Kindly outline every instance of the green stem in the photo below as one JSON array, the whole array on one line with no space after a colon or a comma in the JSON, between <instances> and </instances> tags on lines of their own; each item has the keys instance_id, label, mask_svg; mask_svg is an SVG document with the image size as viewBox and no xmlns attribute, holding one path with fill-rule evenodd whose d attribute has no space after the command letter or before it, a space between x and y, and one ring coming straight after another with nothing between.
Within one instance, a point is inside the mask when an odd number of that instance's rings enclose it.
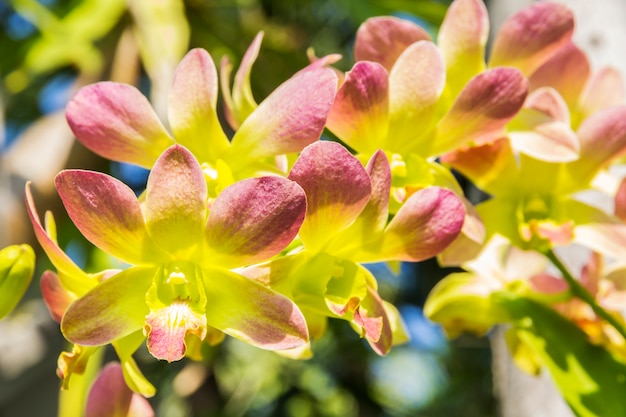
<instances>
[{"instance_id":1,"label":"green stem","mask_svg":"<svg viewBox=\"0 0 626 417\"><path fill-rule=\"evenodd\" d=\"M572 276L566 266L562 263L551 249L543 250L544 255L559 269L570 288L572 295L580 299L589 305L597 316L603 319L618 331L618 332L626 341L626 329L617 321L615 317L598 304L594 297Z\"/></svg>"}]
</instances>

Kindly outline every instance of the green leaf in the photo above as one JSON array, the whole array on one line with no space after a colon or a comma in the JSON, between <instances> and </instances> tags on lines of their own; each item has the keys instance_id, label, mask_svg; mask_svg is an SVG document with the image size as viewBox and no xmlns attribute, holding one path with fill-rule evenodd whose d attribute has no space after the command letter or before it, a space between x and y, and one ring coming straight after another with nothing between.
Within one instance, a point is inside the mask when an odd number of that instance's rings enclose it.
<instances>
[{"instance_id":1,"label":"green leaf","mask_svg":"<svg viewBox=\"0 0 626 417\"><path fill-rule=\"evenodd\" d=\"M518 337L541 358L564 398L578 417L626 416L626 403L623 398L626 391L626 364L616 360L608 351L599 346L592 345L583 331L574 324L549 307L525 298L503 297L494 297L494 300L506 308L514 319Z\"/></svg>"}]
</instances>

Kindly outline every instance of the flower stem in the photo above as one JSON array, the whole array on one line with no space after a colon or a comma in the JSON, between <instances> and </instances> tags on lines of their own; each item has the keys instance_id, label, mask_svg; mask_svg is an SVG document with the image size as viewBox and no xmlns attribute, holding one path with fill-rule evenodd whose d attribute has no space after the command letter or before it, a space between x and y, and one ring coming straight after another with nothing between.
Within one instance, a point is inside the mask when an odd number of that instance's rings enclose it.
<instances>
[{"instance_id":1,"label":"flower stem","mask_svg":"<svg viewBox=\"0 0 626 417\"><path fill-rule=\"evenodd\" d=\"M580 299L589 305L597 316L603 319L608 323L626 340L626 329L617 321L615 317L598 304L594 297L573 277L565 265L562 263L551 249L542 251L547 258L559 269L570 288L572 295Z\"/></svg>"}]
</instances>

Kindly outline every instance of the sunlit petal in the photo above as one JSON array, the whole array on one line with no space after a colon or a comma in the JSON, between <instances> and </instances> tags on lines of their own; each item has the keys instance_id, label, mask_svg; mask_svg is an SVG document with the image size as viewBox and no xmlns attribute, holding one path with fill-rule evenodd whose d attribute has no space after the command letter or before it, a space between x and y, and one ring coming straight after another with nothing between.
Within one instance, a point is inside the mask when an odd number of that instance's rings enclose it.
<instances>
[{"instance_id":1,"label":"sunlit petal","mask_svg":"<svg viewBox=\"0 0 626 417\"><path fill-rule=\"evenodd\" d=\"M620 72L614 68L606 67L593 74L588 81L580 97L580 110L583 118L591 115L604 108L624 103L625 95L625 90L624 81Z\"/></svg>"},{"instance_id":2,"label":"sunlit petal","mask_svg":"<svg viewBox=\"0 0 626 417\"><path fill-rule=\"evenodd\" d=\"M67 105L66 116L70 127L80 142L96 153L111 160L126 162L150 168L163 150L174 143L157 117L147 99L134 86L111 82L100 82L82 88Z\"/></svg>"},{"instance_id":3,"label":"sunlit petal","mask_svg":"<svg viewBox=\"0 0 626 417\"><path fill-rule=\"evenodd\" d=\"M169 97L168 113L170 124L177 143L185 146L201 161L214 161L220 157L229 146L228 140L221 127L218 119L216 109L218 89L217 72L212 58L205 50L197 48L192 50L183 58L176 71Z\"/></svg>"},{"instance_id":4,"label":"sunlit petal","mask_svg":"<svg viewBox=\"0 0 626 417\"><path fill-rule=\"evenodd\" d=\"M151 238L161 247L173 254L194 247L200 242L207 216L207 187L201 167L193 155L186 149L178 144L167 149L157 161L148 179L144 206L146 226Z\"/></svg>"},{"instance_id":5,"label":"sunlit petal","mask_svg":"<svg viewBox=\"0 0 626 417\"><path fill-rule=\"evenodd\" d=\"M211 251L210 259L202 261L211 264L222 263L234 268L266 260L275 255L287 246L297 234L306 212L306 197L301 187L295 182L284 178L267 176L240 181L225 189L213 203L206 228L206 239Z\"/></svg>"},{"instance_id":6,"label":"sunlit petal","mask_svg":"<svg viewBox=\"0 0 626 417\"><path fill-rule=\"evenodd\" d=\"M544 62L561 47L570 40L574 27L574 18L572 13L565 5L549 2L540 2L527 7L505 21L494 40L488 66L512 66L520 69L528 77Z\"/></svg>"},{"instance_id":7,"label":"sunlit petal","mask_svg":"<svg viewBox=\"0 0 626 417\"><path fill-rule=\"evenodd\" d=\"M434 114L437 103L445 85L445 68L442 56L437 48L432 42L420 41L409 46L398 58L391 70L389 76L389 128L388 139L385 144L385 148L400 153L415 148L415 141L429 131L435 121Z\"/></svg>"},{"instance_id":8,"label":"sunlit petal","mask_svg":"<svg viewBox=\"0 0 626 417\"><path fill-rule=\"evenodd\" d=\"M71 295L68 292L62 285L57 274L51 271L45 271L42 275L40 283L40 287L43 300L50 313L51 317L57 322L60 323L63 315L67 308L75 298Z\"/></svg>"},{"instance_id":9,"label":"sunlit petal","mask_svg":"<svg viewBox=\"0 0 626 417\"><path fill-rule=\"evenodd\" d=\"M77 344L88 346L104 345L141 329L145 321L145 317L149 312L145 299L146 292L150 286L155 270L151 268L132 267L104 281L82 297L73 302L67 309L61 323L61 329L65 337L70 341Z\"/></svg>"},{"instance_id":10,"label":"sunlit petal","mask_svg":"<svg viewBox=\"0 0 626 417\"><path fill-rule=\"evenodd\" d=\"M293 302L287 298L249 279L229 271L218 269L205 271L205 285L207 296L207 324L250 344L264 349L275 350L292 349L308 343L308 333L304 316Z\"/></svg>"},{"instance_id":11,"label":"sunlit petal","mask_svg":"<svg viewBox=\"0 0 626 417\"><path fill-rule=\"evenodd\" d=\"M257 109L248 117L235 134L232 141L232 154L234 159L228 162L236 164L239 158L253 159L300 151L307 145L319 139L326 122L326 118L335 97L337 86L337 76L330 68L306 68L297 73L279 87L259 105Z\"/></svg>"},{"instance_id":12,"label":"sunlit petal","mask_svg":"<svg viewBox=\"0 0 626 417\"><path fill-rule=\"evenodd\" d=\"M431 39L427 32L419 26L410 21L390 16L384 17L374 17L367 20L360 26L357 32L354 50L355 61L369 61L378 62L390 71L398 56L411 44L418 41Z\"/></svg>"},{"instance_id":13,"label":"sunlit petal","mask_svg":"<svg viewBox=\"0 0 626 417\"><path fill-rule=\"evenodd\" d=\"M435 256L449 245L457 236L461 230L465 215L465 210L461 201L453 192L437 187L430 187L421 190L412 195L402 206L385 230L382 245L378 254L372 254L373 257L380 256L377 260L389 260L420 261Z\"/></svg>"},{"instance_id":14,"label":"sunlit petal","mask_svg":"<svg viewBox=\"0 0 626 417\"><path fill-rule=\"evenodd\" d=\"M54 239L47 233L42 224L38 213L37 213L30 187L30 183L27 183L25 188L26 206L37 240L52 263L59 272L64 274L68 277L66 281L68 290L77 293L81 293L91 288L92 284L90 279L85 272L80 269L58 245L55 238Z\"/></svg>"},{"instance_id":15,"label":"sunlit petal","mask_svg":"<svg viewBox=\"0 0 626 417\"><path fill-rule=\"evenodd\" d=\"M489 32L489 20L486 7L482 0L457 0L450 5L439 31L437 42L441 50L446 67L447 73L446 83L451 89L453 94L457 94L471 78L484 70L485 66L485 47Z\"/></svg>"},{"instance_id":16,"label":"sunlit petal","mask_svg":"<svg viewBox=\"0 0 626 417\"><path fill-rule=\"evenodd\" d=\"M360 153L368 154L373 152L380 147L387 134L389 103L388 73L379 63L364 61L355 64L351 71L346 74L345 80L338 91L334 102L327 119L327 127L345 143Z\"/></svg>"},{"instance_id":17,"label":"sunlit petal","mask_svg":"<svg viewBox=\"0 0 626 417\"><path fill-rule=\"evenodd\" d=\"M371 184L369 176L361 163L341 145L334 142L320 141L305 148L291 170L289 178L300 184L306 193L307 203L307 215L300 231L300 235L308 249L317 250L334 235L352 223L365 207L370 197L371 191Z\"/></svg>"},{"instance_id":18,"label":"sunlit petal","mask_svg":"<svg viewBox=\"0 0 626 417\"><path fill-rule=\"evenodd\" d=\"M133 264L142 264L158 253L146 231L142 212L134 192L127 186L118 180L105 174L90 171L74 170L65 170L58 174L55 181L58 192L71 219L84 236L95 245L104 251L126 262Z\"/></svg>"},{"instance_id":19,"label":"sunlit petal","mask_svg":"<svg viewBox=\"0 0 626 417\"><path fill-rule=\"evenodd\" d=\"M474 141L481 143L500 138L504 133L504 127L517 113L524 103L527 91L527 81L520 72L512 68L501 67L488 70L473 78L460 94L449 111L439 123L436 138L433 142L430 155L438 155L451 151Z\"/></svg>"},{"instance_id":20,"label":"sunlit petal","mask_svg":"<svg viewBox=\"0 0 626 417\"><path fill-rule=\"evenodd\" d=\"M591 71L589 62L585 53L581 50L573 43L569 43L560 49L546 62L533 73L529 80L531 91L541 87L547 86L556 89L568 105L573 109L577 106L579 97L584 88Z\"/></svg>"}]
</instances>

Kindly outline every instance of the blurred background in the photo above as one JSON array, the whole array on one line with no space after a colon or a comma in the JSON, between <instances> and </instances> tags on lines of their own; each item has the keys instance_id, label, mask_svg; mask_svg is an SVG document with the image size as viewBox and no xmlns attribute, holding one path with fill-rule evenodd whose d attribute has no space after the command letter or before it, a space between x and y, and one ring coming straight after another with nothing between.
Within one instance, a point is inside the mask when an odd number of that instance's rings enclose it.
<instances>
[{"instance_id":1,"label":"blurred background","mask_svg":"<svg viewBox=\"0 0 626 417\"><path fill-rule=\"evenodd\" d=\"M39 297L38 278L44 270L52 267L35 242L22 200L25 181L32 181L40 213L49 208L57 219L59 243L87 272L109 268L112 261L83 239L68 219L53 188L53 177L61 168L84 168L111 173L141 193L148 173L140 168L103 160L75 141L64 120L64 107L78 87L101 80L112 80L137 85L163 116L167 94L175 66L190 47L202 47L209 51L216 63L226 54L236 66L251 41L260 29L266 32L260 54L251 74L252 87L257 103L308 62L306 48L313 47L316 54L342 53L338 68L348 70L353 64L352 48L357 28L367 17L392 14L418 22L436 37L436 29L443 19L449 2L432 0L299 0L0 0L0 248L15 243L31 243L39 255L37 271L28 295L12 315L0 322L0 417L56 416L59 382L55 374L57 355L67 347ZM380 295L398 306L412 334L412 343L395 348L386 358L380 358L342 321L331 321L328 333L313 346L315 357L307 361L292 361L227 338L226 342L210 350L206 363L183 360L170 365L155 361L144 348L136 357L141 368L157 388L157 396L150 400L160 417L303 416L448 416L487 417L497 415L491 375L491 353L488 340L466 336L448 343L439 328L423 318L421 307L432 286L449 271L439 269L433 260L415 265L402 265L398 274L378 265L372 267L380 283ZM115 360L115 354L107 351L107 360Z\"/></svg>"}]
</instances>

